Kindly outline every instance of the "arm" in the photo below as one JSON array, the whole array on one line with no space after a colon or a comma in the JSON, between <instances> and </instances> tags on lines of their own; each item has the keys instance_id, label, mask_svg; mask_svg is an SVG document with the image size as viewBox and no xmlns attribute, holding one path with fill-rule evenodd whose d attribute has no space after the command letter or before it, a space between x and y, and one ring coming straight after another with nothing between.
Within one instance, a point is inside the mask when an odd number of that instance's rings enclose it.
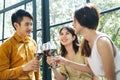
<instances>
[{"instance_id":1,"label":"arm","mask_svg":"<svg viewBox=\"0 0 120 80\"><path fill-rule=\"evenodd\" d=\"M66 76L59 72L60 71L56 68L52 68L53 72L55 76L55 79L58 80L66 80ZM47 57L47 63L50 65L54 65L54 61L55 62L52 57Z\"/></svg>"},{"instance_id":2,"label":"arm","mask_svg":"<svg viewBox=\"0 0 120 80\"><path fill-rule=\"evenodd\" d=\"M22 72L23 74L22 66L17 67L15 68L11 68L10 70L10 62L11 58L10 57L11 55L9 53L11 49L11 46L10 45L6 45L6 42L4 45L3 43L0 47L0 79L12 79L17 77L21 75ZM9 49L8 50L8 48L9 48Z\"/></svg>"},{"instance_id":3,"label":"arm","mask_svg":"<svg viewBox=\"0 0 120 80\"><path fill-rule=\"evenodd\" d=\"M20 76L20 75L23 71L21 66L19 67L17 67L12 69L8 69L1 71L0 72L0 79L4 80L7 79L12 79L17 77Z\"/></svg>"},{"instance_id":4,"label":"arm","mask_svg":"<svg viewBox=\"0 0 120 80\"><path fill-rule=\"evenodd\" d=\"M59 56L55 58L55 61L59 64L66 65L64 66L69 66L80 71L85 72L92 74L92 72L89 66L85 64L80 64L69 60Z\"/></svg>"},{"instance_id":5,"label":"arm","mask_svg":"<svg viewBox=\"0 0 120 80\"><path fill-rule=\"evenodd\" d=\"M20 77L21 75L25 75L24 74L29 72L30 71L34 70L36 67L36 70L39 62L38 60L32 60L28 63L24 65L21 65L17 66L17 64L15 68L15 66L13 67L11 67L11 63L13 58L12 59L11 55L12 57L10 49L11 50L12 50L10 45L7 45L7 46L4 44L0 46L0 79L4 80L7 79L14 79Z\"/></svg>"},{"instance_id":6,"label":"arm","mask_svg":"<svg viewBox=\"0 0 120 80\"><path fill-rule=\"evenodd\" d=\"M59 69L58 71L56 67L54 70L53 68L53 71L55 75L55 79L58 80L66 80L66 76L63 74L59 72Z\"/></svg>"},{"instance_id":7,"label":"arm","mask_svg":"<svg viewBox=\"0 0 120 80\"><path fill-rule=\"evenodd\" d=\"M107 80L115 80L115 73L114 75L115 71L114 58L114 51L111 43L109 39L107 38L103 38L99 39L97 43L98 49L99 52L102 60L103 66L105 73L105 77L106 75Z\"/></svg>"},{"instance_id":8,"label":"arm","mask_svg":"<svg viewBox=\"0 0 120 80\"><path fill-rule=\"evenodd\" d=\"M30 72L28 71L36 70L34 69L38 70L38 62L40 61L35 60L31 60L30 62L24 65L17 67L9 69L7 68L8 69L4 68L5 69L1 68L0 67L1 72L0 70L0 79L4 79L2 80L7 79L14 79L21 76L22 74L26 74ZM2 71L2 69L3 69L3 70Z\"/></svg>"},{"instance_id":9,"label":"arm","mask_svg":"<svg viewBox=\"0 0 120 80\"><path fill-rule=\"evenodd\" d=\"M0 67L0 79L4 80L7 79L14 79L19 77L23 74L28 74L30 70L31 71L32 71L36 69L37 71L38 67L38 61L36 60L31 60L30 62L24 65L18 67L12 68L11 69L7 68L3 67L5 68Z\"/></svg>"}]
</instances>

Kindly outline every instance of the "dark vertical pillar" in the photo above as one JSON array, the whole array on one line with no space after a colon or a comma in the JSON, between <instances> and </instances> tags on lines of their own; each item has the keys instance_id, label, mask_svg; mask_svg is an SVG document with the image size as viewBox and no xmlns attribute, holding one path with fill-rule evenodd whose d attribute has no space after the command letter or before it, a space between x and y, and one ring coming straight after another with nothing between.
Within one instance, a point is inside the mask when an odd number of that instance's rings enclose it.
<instances>
[{"instance_id":1,"label":"dark vertical pillar","mask_svg":"<svg viewBox=\"0 0 120 80\"><path fill-rule=\"evenodd\" d=\"M3 14L3 23L2 36L2 42L4 42L4 38L5 26L5 11ZM5 9L5 0L4 0L3 9Z\"/></svg>"},{"instance_id":2,"label":"dark vertical pillar","mask_svg":"<svg viewBox=\"0 0 120 80\"><path fill-rule=\"evenodd\" d=\"M34 18L33 23L33 38L36 42L37 40L37 31L36 33L37 25L37 20L36 16L37 18L36 12L37 14L36 5L36 0L33 0L33 14Z\"/></svg>"},{"instance_id":3,"label":"dark vertical pillar","mask_svg":"<svg viewBox=\"0 0 120 80\"><path fill-rule=\"evenodd\" d=\"M49 12L49 0L41 0L42 2L41 3L42 7L41 11L42 9L42 42L44 43L50 40L50 25ZM51 70L48 68L49 66L46 61L46 56L44 56L42 61L44 62L42 62L43 66L43 76L42 80L52 80L51 75Z\"/></svg>"},{"instance_id":4,"label":"dark vertical pillar","mask_svg":"<svg viewBox=\"0 0 120 80\"><path fill-rule=\"evenodd\" d=\"M90 3L90 0L86 0L86 3Z\"/></svg>"}]
</instances>

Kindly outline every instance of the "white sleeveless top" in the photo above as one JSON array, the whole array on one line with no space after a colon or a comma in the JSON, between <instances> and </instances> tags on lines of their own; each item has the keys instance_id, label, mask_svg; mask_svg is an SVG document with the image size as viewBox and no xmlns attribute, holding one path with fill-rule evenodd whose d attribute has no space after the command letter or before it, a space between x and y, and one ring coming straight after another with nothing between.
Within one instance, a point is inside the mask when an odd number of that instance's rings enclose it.
<instances>
[{"instance_id":1,"label":"white sleeveless top","mask_svg":"<svg viewBox=\"0 0 120 80\"><path fill-rule=\"evenodd\" d=\"M94 42L93 47L91 51L91 56L87 58L88 62L90 66L90 67L92 70L94 74L95 75L99 77L101 76L104 77L105 76L105 72L104 71L103 66L100 55L97 48L97 43L98 39L102 37L106 37L110 40L113 45L113 46L115 49L116 54L114 59L115 65L115 66L116 80L120 80L120 53L119 55L118 51L116 47L110 38L105 34L101 34L98 36L97 37Z\"/></svg>"}]
</instances>

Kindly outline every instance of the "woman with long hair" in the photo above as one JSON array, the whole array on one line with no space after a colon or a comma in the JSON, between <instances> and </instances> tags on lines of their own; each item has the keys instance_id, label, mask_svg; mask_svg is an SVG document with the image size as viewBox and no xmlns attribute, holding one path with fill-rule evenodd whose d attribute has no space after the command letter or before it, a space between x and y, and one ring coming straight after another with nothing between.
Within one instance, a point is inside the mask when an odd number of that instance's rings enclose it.
<instances>
[{"instance_id":1,"label":"woman with long hair","mask_svg":"<svg viewBox=\"0 0 120 80\"><path fill-rule=\"evenodd\" d=\"M65 27L61 28L59 33L60 35L60 40L61 48L60 50L61 56L72 61L76 62L80 64L85 64L85 60L84 56L81 56L81 54L79 50L79 45L77 37L73 29L74 28L68 27ZM89 74L85 72L83 72L76 70L75 69L68 66L60 65L59 68L55 68L53 67L52 69L54 73L56 80L92 80L92 76ZM47 62L50 66L51 64L54 65L53 62L54 63L53 57L47 57Z\"/></svg>"},{"instance_id":2,"label":"woman with long hair","mask_svg":"<svg viewBox=\"0 0 120 80\"><path fill-rule=\"evenodd\" d=\"M79 9L75 11L73 23L74 29L75 27L75 32L76 34L80 34L83 38L80 48L81 54L87 58L87 61L89 65L84 65L78 64L74 62L69 60L62 57L57 57L53 60L56 60L57 63L74 68L81 71L91 73L91 70L94 76L94 79L99 80L120 80L120 62L117 61L120 61L120 54L118 54L118 51L112 40L111 40L109 36L104 33L97 31L97 26L98 28L100 14L99 14L98 10L94 4L89 3L85 5L84 5Z\"/></svg>"}]
</instances>

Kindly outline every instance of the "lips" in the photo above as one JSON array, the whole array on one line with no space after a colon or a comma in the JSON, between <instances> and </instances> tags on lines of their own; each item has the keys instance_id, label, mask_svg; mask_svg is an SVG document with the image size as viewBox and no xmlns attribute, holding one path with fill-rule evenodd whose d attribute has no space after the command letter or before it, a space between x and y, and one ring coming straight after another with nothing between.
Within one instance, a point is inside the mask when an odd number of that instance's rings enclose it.
<instances>
[{"instance_id":1,"label":"lips","mask_svg":"<svg viewBox=\"0 0 120 80\"><path fill-rule=\"evenodd\" d=\"M26 32L30 34L31 32L31 30L29 30Z\"/></svg>"},{"instance_id":2,"label":"lips","mask_svg":"<svg viewBox=\"0 0 120 80\"><path fill-rule=\"evenodd\" d=\"M60 40L63 42L67 42L69 40L65 39Z\"/></svg>"}]
</instances>

